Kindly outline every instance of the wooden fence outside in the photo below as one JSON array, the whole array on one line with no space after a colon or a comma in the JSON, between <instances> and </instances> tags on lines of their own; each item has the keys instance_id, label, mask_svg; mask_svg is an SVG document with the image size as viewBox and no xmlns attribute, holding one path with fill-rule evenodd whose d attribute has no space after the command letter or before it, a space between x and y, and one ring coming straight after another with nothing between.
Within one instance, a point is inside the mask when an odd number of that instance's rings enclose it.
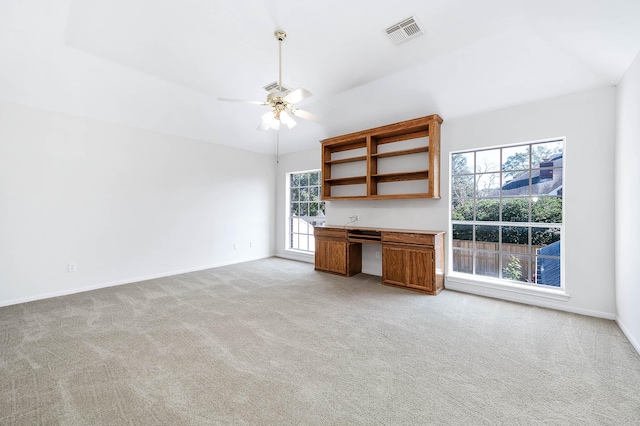
<instances>
[{"instance_id":1,"label":"wooden fence outside","mask_svg":"<svg viewBox=\"0 0 640 426\"><path fill-rule=\"evenodd\" d=\"M530 281L530 276L535 282L535 260L531 258L528 245L502 243L502 252L498 253L499 244L490 242L476 242L475 246L477 250L484 250L487 252L476 252L476 267L475 271L476 275L498 277L500 269L500 256L504 257L502 268L506 268L511 259L512 255L516 256L520 262L521 281ZM453 248L465 249L465 251L453 250L453 270L458 272L473 273L473 242L464 240L453 240ZM534 255L541 246L532 246Z\"/></svg>"}]
</instances>

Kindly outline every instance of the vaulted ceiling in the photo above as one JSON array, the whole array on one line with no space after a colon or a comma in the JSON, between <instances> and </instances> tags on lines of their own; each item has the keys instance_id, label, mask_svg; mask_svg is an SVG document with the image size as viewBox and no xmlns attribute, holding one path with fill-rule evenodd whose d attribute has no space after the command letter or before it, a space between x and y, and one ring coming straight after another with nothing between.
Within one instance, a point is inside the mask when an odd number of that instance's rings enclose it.
<instances>
[{"instance_id":1,"label":"vaulted ceiling","mask_svg":"<svg viewBox=\"0 0 640 426\"><path fill-rule=\"evenodd\" d=\"M601 86L615 85L640 50L640 0L405 0L390 2L358 0L341 1L267 0L220 1L216 0L1 0L0 5L0 99L259 152L275 152L275 133L256 130L266 106L219 102L218 97L264 100L267 93L262 87L278 79L278 45L272 33L281 28L289 34L283 45L283 83L291 88L303 87L315 94L298 106L326 119L324 126L299 119L297 128L280 131L280 152L290 152L313 147L321 138L434 113L447 119ZM427 34L397 47L387 37L384 29L410 16L415 16Z\"/></svg>"}]
</instances>

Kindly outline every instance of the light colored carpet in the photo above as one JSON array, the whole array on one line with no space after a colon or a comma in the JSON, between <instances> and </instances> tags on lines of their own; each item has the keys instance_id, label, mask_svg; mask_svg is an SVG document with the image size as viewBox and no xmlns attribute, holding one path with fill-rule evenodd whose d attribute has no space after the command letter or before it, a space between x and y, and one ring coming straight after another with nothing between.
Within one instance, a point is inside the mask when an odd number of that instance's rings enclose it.
<instances>
[{"instance_id":1,"label":"light colored carpet","mask_svg":"<svg viewBox=\"0 0 640 426\"><path fill-rule=\"evenodd\" d=\"M255 424L345 425L350 424L420 425L425 424L548 424L605 425L640 424L640 358L614 322L446 291L434 297L380 285L380 278L361 274L350 279L316 272L310 264L274 258L7 307L0 309L0 424L124 425Z\"/></svg>"}]
</instances>

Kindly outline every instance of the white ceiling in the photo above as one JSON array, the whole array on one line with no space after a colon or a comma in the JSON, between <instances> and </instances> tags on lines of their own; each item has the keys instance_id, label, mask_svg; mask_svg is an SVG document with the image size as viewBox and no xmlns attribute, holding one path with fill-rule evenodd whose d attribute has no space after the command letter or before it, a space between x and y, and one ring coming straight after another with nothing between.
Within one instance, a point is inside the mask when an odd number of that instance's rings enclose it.
<instances>
[{"instance_id":1,"label":"white ceiling","mask_svg":"<svg viewBox=\"0 0 640 426\"><path fill-rule=\"evenodd\" d=\"M278 78L278 45L272 31L281 28L289 34L283 45L283 83L290 87L304 87L315 94L299 106L328 120L325 126L298 119L298 127L280 132L280 152L291 152L312 147L322 138L434 113L447 119L581 90L617 83L640 49L640 0L406 0L385 2L360 0L311 2L298 0L246 0L234 2L215 0L0 0L0 99L260 152L275 152L275 133L255 130L266 107L216 101L217 97L264 100L267 94L262 87ZM414 15L426 30L426 35L397 47L389 41L383 29Z\"/></svg>"}]
</instances>

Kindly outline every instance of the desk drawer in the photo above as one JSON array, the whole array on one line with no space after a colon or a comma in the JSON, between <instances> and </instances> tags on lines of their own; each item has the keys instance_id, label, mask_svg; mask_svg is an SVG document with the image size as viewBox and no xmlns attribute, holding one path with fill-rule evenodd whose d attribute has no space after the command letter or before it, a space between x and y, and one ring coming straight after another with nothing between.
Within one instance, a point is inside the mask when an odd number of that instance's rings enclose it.
<instances>
[{"instance_id":1,"label":"desk drawer","mask_svg":"<svg viewBox=\"0 0 640 426\"><path fill-rule=\"evenodd\" d=\"M314 233L315 237L327 237L342 238L346 238L346 229L336 228L332 228L314 227Z\"/></svg>"},{"instance_id":2,"label":"desk drawer","mask_svg":"<svg viewBox=\"0 0 640 426\"><path fill-rule=\"evenodd\" d=\"M429 234L409 233L399 233L395 232L391 233L383 232L382 235L382 242L388 242L408 244L423 245L434 246L434 236Z\"/></svg>"}]
</instances>

